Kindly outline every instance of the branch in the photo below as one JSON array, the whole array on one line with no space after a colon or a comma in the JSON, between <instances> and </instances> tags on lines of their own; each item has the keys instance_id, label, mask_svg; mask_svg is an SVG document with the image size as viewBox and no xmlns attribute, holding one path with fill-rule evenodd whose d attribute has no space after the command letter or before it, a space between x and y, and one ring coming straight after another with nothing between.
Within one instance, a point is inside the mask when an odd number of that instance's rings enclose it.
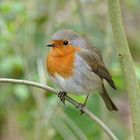
<instances>
[{"instance_id":1,"label":"branch","mask_svg":"<svg viewBox=\"0 0 140 140\"><path fill-rule=\"evenodd\" d=\"M58 95L59 91L51 87L41 84L40 84L36 82L24 80L15 79L5 78L0 78L0 83L6 83L19 84L24 85L31 86L46 90L52 92L54 94ZM110 139L114 140L118 140L118 139L106 125L97 117L93 114L85 107L83 110L88 117L92 120L96 122L105 132L110 138ZM78 107L79 111L80 110L80 106L79 108L78 105L79 103L71 98L72 97L66 96L65 95L65 99L70 103L76 107Z\"/></svg>"},{"instance_id":2,"label":"branch","mask_svg":"<svg viewBox=\"0 0 140 140\"><path fill-rule=\"evenodd\" d=\"M130 107L132 119L132 123L133 127L134 135L135 140L140 140L140 92L138 83L135 72L134 67L133 61L131 55L128 44L125 31L121 14L120 3L119 5L119 0L108 0L108 7L111 21L114 38L118 52L118 53L120 60L126 83L126 85Z\"/></svg>"}]
</instances>

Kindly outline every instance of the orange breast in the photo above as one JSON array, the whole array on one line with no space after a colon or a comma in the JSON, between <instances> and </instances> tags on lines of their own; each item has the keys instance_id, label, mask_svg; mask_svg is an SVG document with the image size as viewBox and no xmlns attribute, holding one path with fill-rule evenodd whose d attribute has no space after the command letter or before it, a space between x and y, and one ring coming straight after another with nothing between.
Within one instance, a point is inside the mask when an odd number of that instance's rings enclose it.
<instances>
[{"instance_id":1,"label":"orange breast","mask_svg":"<svg viewBox=\"0 0 140 140\"><path fill-rule=\"evenodd\" d=\"M49 73L53 76L56 73L60 75L65 78L69 78L73 73L74 63L74 56L76 50L78 50L74 48L76 47L72 47L68 46L70 47L65 48L67 47L60 47L62 48L55 47L51 49L48 55L47 59L46 63L47 61L47 69Z\"/></svg>"}]
</instances>

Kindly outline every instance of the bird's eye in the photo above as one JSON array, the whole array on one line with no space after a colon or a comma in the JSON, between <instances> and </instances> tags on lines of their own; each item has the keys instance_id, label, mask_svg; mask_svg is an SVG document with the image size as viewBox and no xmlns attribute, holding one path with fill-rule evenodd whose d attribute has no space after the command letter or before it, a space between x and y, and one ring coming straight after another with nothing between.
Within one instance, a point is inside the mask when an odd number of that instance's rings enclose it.
<instances>
[{"instance_id":1,"label":"bird's eye","mask_svg":"<svg viewBox=\"0 0 140 140\"><path fill-rule=\"evenodd\" d=\"M63 44L66 45L68 45L68 41L66 40L64 40Z\"/></svg>"}]
</instances>

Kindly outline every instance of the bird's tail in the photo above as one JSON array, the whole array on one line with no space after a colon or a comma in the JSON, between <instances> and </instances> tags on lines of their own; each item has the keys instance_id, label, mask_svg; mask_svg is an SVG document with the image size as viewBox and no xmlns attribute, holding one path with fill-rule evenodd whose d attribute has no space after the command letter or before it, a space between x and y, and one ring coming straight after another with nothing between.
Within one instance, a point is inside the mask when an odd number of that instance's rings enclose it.
<instances>
[{"instance_id":1,"label":"bird's tail","mask_svg":"<svg viewBox=\"0 0 140 140\"><path fill-rule=\"evenodd\" d=\"M108 94L105 88L104 84L102 84L102 93L100 94L105 103L107 108L111 111L118 111L117 107L116 106L111 99Z\"/></svg>"}]
</instances>

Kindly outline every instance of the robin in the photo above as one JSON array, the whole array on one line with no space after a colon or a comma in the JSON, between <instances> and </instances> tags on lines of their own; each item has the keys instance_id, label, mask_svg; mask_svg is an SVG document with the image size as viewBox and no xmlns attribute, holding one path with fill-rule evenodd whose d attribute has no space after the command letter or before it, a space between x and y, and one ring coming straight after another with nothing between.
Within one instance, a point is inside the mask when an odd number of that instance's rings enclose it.
<instances>
[{"instance_id":1,"label":"robin","mask_svg":"<svg viewBox=\"0 0 140 140\"><path fill-rule=\"evenodd\" d=\"M118 109L110 98L105 88L103 81L105 79L109 84L112 88L116 90L116 87L112 79L112 77L104 64L100 50L92 45L89 41L75 32L71 30L67 29L61 29L56 32L52 37L52 38L51 42L47 44L47 47L51 47L46 60L47 70L52 80L60 87L61 91L58 95L62 102L65 102L65 96L67 93L71 93L77 95L87 95L85 102L83 104L79 104L81 107L81 114L83 108L86 104L87 99L89 94L93 93L93 91L97 91L99 92L107 107L110 111L117 111Z\"/></svg>"}]
</instances>

